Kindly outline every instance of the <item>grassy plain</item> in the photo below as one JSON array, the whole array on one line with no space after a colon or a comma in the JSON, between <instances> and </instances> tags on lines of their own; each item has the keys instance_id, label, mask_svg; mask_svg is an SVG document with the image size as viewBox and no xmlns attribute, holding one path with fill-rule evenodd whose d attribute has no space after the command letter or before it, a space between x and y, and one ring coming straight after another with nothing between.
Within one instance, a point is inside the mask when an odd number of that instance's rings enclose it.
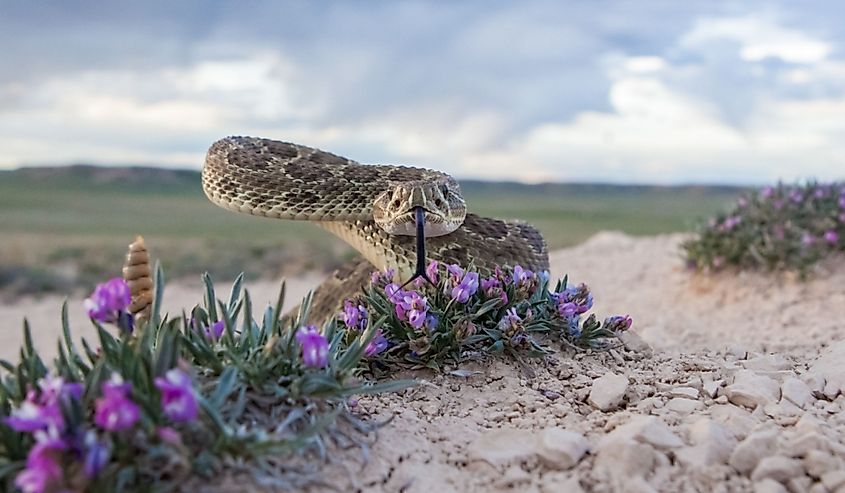
<instances>
[{"instance_id":1,"label":"grassy plain","mask_svg":"<svg viewBox=\"0 0 845 493\"><path fill-rule=\"evenodd\" d=\"M79 284L88 285L108 275L118 275L125 246L137 234L144 234L155 257L159 257L173 278L208 271L224 278L245 270L250 276L292 274L308 270L333 268L353 254L345 244L310 224L257 218L225 211L211 204L202 194L198 172L137 168L99 168L81 166L60 168L33 168L0 172L0 286L19 293L69 289ZM726 207L742 190L724 187L673 187L554 184L531 185L466 181L461 184L471 211L492 217L524 219L541 229L551 249L573 245L602 230L619 230L636 236L687 230L714 212Z\"/></svg>"}]
</instances>

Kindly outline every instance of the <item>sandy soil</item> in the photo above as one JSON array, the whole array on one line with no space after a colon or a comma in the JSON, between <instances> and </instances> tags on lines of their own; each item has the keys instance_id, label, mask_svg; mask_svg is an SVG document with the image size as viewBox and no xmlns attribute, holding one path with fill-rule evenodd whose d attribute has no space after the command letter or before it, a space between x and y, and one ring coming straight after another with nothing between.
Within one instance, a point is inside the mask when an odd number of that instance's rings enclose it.
<instances>
[{"instance_id":1,"label":"sandy soil","mask_svg":"<svg viewBox=\"0 0 845 493\"><path fill-rule=\"evenodd\" d=\"M327 466L325 474L342 491L428 492L432 491L625 492L674 491L845 492L845 299L845 259L839 258L821 267L811 281L803 283L784 275L746 274L693 275L684 269L677 249L682 237L676 235L634 239L617 233L602 233L581 246L552 253L552 274L589 283L596 298L595 310L601 315L631 313L635 332L616 350L598 354L574 354L566 350L536 364L533 379L511 362L467 363L468 376L416 374L425 383L402 393L361 399L357 408L362 415L394 416L393 423L382 429L365 467L354 451L342 456L345 467ZM5 325L0 354L10 358L20 341L19 330L9 331L10 322L28 313L40 347L51 348L57 332L59 299L43 299L0 308ZM190 306L201 299L198 286L170 286L167 307ZM276 283L250 285L252 296L260 305L275 299ZM319 280L311 277L290 284L291 301ZM74 328L86 326L79 300L71 302Z\"/></svg>"}]
</instances>

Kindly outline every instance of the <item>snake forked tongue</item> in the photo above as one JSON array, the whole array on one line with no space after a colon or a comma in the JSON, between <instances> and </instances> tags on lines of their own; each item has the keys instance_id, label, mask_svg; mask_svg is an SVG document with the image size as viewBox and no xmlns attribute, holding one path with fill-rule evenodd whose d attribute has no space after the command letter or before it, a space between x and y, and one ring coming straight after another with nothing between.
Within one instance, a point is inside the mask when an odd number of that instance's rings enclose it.
<instances>
[{"instance_id":1,"label":"snake forked tongue","mask_svg":"<svg viewBox=\"0 0 845 493\"><path fill-rule=\"evenodd\" d=\"M422 278L431 284L434 284L425 272L426 264L425 239L425 210L421 207L415 207L416 237L416 266L415 271L411 278L403 284L403 287L418 278Z\"/></svg>"}]
</instances>

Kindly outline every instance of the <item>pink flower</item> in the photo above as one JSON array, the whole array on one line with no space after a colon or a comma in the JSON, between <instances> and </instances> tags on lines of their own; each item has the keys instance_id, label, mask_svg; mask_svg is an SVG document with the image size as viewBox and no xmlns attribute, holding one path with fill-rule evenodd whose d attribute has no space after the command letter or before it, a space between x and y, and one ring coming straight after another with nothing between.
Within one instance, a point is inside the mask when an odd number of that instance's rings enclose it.
<instances>
[{"instance_id":1,"label":"pink flower","mask_svg":"<svg viewBox=\"0 0 845 493\"><path fill-rule=\"evenodd\" d=\"M115 372L110 380L103 383L102 390L103 395L95 403L95 411L94 422L102 429L109 431L119 431L131 428L140 418L140 409L128 396L131 389L131 384L123 382L122 378Z\"/></svg>"},{"instance_id":2,"label":"pink flower","mask_svg":"<svg viewBox=\"0 0 845 493\"><path fill-rule=\"evenodd\" d=\"M395 308L397 316L400 320L408 321L410 325L416 329L420 328L424 325L427 313L427 300L414 291L410 291L405 293L401 301L397 303Z\"/></svg>"},{"instance_id":3,"label":"pink flower","mask_svg":"<svg viewBox=\"0 0 845 493\"><path fill-rule=\"evenodd\" d=\"M104 283L98 284L91 296L84 300L84 305L90 318L98 321L111 323L117 321L120 313L126 309L131 301L131 296L129 288L125 281L121 278L114 278Z\"/></svg>"},{"instance_id":4,"label":"pink flower","mask_svg":"<svg viewBox=\"0 0 845 493\"><path fill-rule=\"evenodd\" d=\"M388 345L388 341L383 334L381 329L377 329L374 338L370 341L365 349L365 354L368 358L376 355L380 353L386 349Z\"/></svg>"},{"instance_id":5,"label":"pink flower","mask_svg":"<svg viewBox=\"0 0 845 493\"><path fill-rule=\"evenodd\" d=\"M296 338L302 349L302 358L304 366L315 368L325 368L328 364L328 357L329 345L327 339L318 330L316 326L311 325L309 326L300 328L296 334Z\"/></svg>"},{"instance_id":6,"label":"pink flower","mask_svg":"<svg viewBox=\"0 0 845 493\"><path fill-rule=\"evenodd\" d=\"M426 274L433 283L436 284L439 282L439 262L433 259L426 268Z\"/></svg>"},{"instance_id":7,"label":"pink flower","mask_svg":"<svg viewBox=\"0 0 845 493\"><path fill-rule=\"evenodd\" d=\"M192 421L196 418L198 411L198 405L192 382L190 376L181 369L175 368L168 371L163 378L159 377L155 379L155 385L161 395L161 405L164 415L173 422L187 422Z\"/></svg>"},{"instance_id":8,"label":"pink flower","mask_svg":"<svg viewBox=\"0 0 845 493\"><path fill-rule=\"evenodd\" d=\"M477 292L479 285L479 278L478 273L468 272L456 287L452 289L451 295L452 299L457 301L460 303L466 303L472 295L473 295Z\"/></svg>"},{"instance_id":9,"label":"pink flower","mask_svg":"<svg viewBox=\"0 0 845 493\"><path fill-rule=\"evenodd\" d=\"M38 431L35 435L36 442L27 455L26 468L18 474L15 480L15 484L24 493L44 493L58 490L63 484L63 474L60 462L61 456L68 446L59 436L58 430L52 428L48 431Z\"/></svg>"},{"instance_id":10,"label":"pink flower","mask_svg":"<svg viewBox=\"0 0 845 493\"><path fill-rule=\"evenodd\" d=\"M833 245L837 244L839 240L839 236L836 231L832 230L829 230L825 232L824 236L824 240L828 243L832 245Z\"/></svg>"}]
</instances>

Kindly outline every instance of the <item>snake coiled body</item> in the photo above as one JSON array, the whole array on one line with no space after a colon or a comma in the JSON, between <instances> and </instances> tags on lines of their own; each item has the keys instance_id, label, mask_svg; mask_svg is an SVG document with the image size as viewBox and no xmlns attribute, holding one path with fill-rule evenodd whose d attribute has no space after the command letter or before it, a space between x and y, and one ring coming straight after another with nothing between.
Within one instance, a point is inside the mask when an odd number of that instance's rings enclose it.
<instances>
[{"instance_id":1,"label":"snake coiled body","mask_svg":"<svg viewBox=\"0 0 845 493\"><path fill-rule=\"evenodd\" d=\"M251 137L228 137L213 144L208 152L202 174L203 190L210 200L221 207L242 213L282 219L311 221L339 237L361 253L365 260L354 262L336 271L315 293L310 319L320 320L332 314L344 299L358 293L373 270L395 269L398 279L406 279L413 273L416 260L415 237L409 236L411 217L407 209L420 206L425 209L428 232L436 235L426 239L427 259L466 266L472 263L482 272L490 272L497 265L518 265L539 271L548 269L548 252L542 236L534 227L522 222L497 220L467 213L457 182L446 173L414 167L387 165L363 165L342 157L301 145Z\"/></svg>"}]
</instances>

